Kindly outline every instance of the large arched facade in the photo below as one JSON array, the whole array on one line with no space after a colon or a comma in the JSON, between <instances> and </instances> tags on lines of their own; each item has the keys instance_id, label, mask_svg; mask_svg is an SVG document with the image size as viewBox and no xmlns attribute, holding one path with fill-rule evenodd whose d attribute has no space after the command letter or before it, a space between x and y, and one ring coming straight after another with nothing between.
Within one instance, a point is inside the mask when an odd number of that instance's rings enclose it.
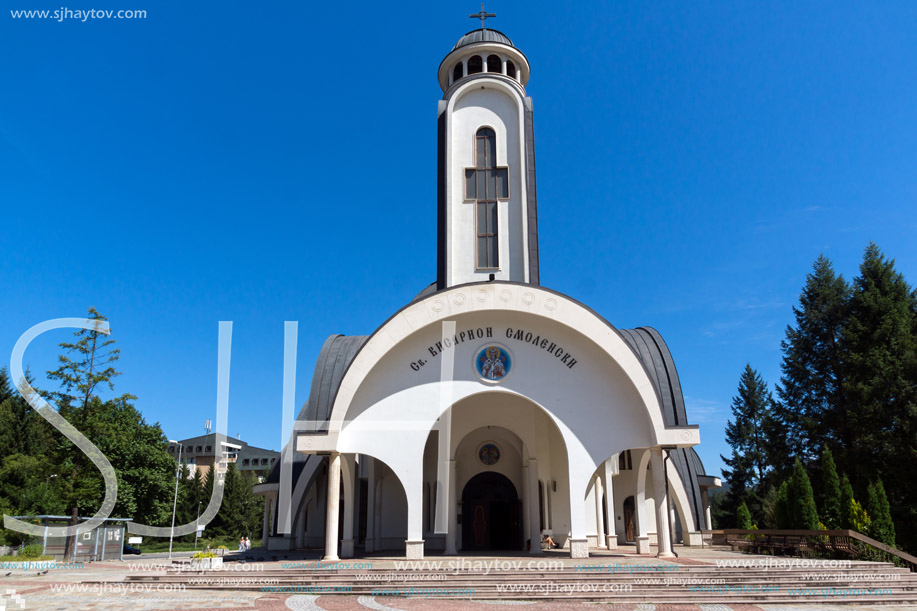
<instances>
[{"instance_id":1,"label":"large arched facade","mask_svg":"<svg viewBox=\"0 0 917 611\"><path fill-rule=\"evenodd\" d=\"M377 527L375 507L363 507L375 493L376 481L359 484L371 461L384 466L387 476L396 478L404 491L404 545L410 557L421 557L428 541L431 548L453 553L461 547L459 501L465 480L510 464L521 503L519 513L529 550L539 554L541 536L546 530L575 557L586 556L589 545L607 547L616 515L613 478L619 474L620 453L640 453L647 465L666 449L687 448L699 442L698 429L692 426L667 426L658 385L640 357L619 331L586 307L558 293L526 284L494 282L466 285L426 296L405 307L368 338L332 343L334 357L318 364L313 387L323 405L307 406L297 425L296 449L299 454L333 457L323 469L343 470L346 485L343 500L335 487L325 490L325 515L343 502L347 529ZM480 351L491 345L501 346L511 358L508 374L497 382L482 377L474 362ZM633 481L654 504L653 519L638 517L643 535L652 527L668 533L668 505L643 476ZM327 556L352 553L353 534L339 547L337 537L328 537ZM499 449L500 458L491 466L476 453L488 442ZM516 440L506 440L488 430L511 431ZM321 479L326 486L341 478L333 473ZM303 503L294 496L293 510L301 516ZM313 482L311 489L316 502L322 498ZM383 517L392 533L403 532Z\"/></svg>"}]
</instances>

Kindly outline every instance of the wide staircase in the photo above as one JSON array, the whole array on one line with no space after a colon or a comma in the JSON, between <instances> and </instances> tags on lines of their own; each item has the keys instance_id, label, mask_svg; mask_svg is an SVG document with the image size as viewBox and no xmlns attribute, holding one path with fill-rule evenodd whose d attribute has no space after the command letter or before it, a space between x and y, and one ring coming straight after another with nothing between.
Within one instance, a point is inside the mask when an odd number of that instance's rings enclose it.
<instances>
[{"instance_id":1,"label":"wide staircase","mask_svg":"<svg viewBox=\"0 0 917 611\"><path fill-rule=\"evenodd\" d=\"M430 558L444 563L439 571L417 563L414 568L396 568L392 560L364 559L374 567L364 570L337 569L345 564L323 564L318 568L292 568L296 564L264 563L264 570L245 570L242 565L218 571L173 570L157 573L136 573L126 576L125 582L181 585L189 589L229 589L309 595L346 595L368 597L395 602L395 597L448 599L527 600L533 601L570 600L619 603L689 604L795 604L866 605L893 604L917 607L917 574L888 562L843 561L840 566L791 558L725 553L719 558L709 555L702 559L685 557L669 562L646 556L629 555L594 557L576 564L571 561L557 570L450 568L449 561L457 558ZM529 557L492 557L465 561L499 562L528 561ZM664 569L632 568L656 566Z\"/></svg>"}]
</instances>

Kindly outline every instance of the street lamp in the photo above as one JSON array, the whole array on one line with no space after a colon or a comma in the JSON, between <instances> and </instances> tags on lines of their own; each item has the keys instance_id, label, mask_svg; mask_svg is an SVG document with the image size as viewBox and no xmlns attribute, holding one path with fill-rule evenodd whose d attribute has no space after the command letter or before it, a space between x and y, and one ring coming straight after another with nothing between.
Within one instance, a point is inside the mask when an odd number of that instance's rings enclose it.
<instances>
[{"instance_id":1,"label":"street lamp","mask_svg":"<svg viewBox=\"0 0 917 611\"><path fill-rule=\"evenodd\" d=\"M175 479L175 488L173 504L173 508L172 523L170 533L169 558L171 561L172 557L172 550L174 531L174 527L177 504L177 499L178 487L181 471L181 456L183 447L182 443L173 440L169 440L169 444L175 444L179 445L178 464Z\"/></svg>"}]
</instances>

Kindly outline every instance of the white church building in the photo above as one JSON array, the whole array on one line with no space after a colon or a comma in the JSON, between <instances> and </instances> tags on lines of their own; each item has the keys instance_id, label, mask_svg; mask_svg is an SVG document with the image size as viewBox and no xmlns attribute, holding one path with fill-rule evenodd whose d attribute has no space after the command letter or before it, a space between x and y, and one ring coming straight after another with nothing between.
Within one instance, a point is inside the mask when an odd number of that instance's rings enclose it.
<instances>
[{"instance_id":1,"label":"white church building","mask_svg":"<svg viewBox=\"0 0 917 611\"><path fill-rule=\"evenodd\" d=\"M326 560L384 551L412 558L441 554L476 554L486 550L541 554L546 534L574 558L588 557L590 550L635 545L638 552L671 556L673 542L700 545L700 530L711 528L707 492L720 481L706 474L693 448L700 440L698 427L689 423L673 359L662 337L653 328L618 329L588 306L542 285L540 276L532 98L525 93L531 70L527 57L502 32L483 27L461 37L439 66L437 230L437 280L367 336L330 335L320 351L308 400L299 413L293 436L266 482L255 487L265 498L264 542L269 550L323 549Z\"/></svg>"}]
</instances>

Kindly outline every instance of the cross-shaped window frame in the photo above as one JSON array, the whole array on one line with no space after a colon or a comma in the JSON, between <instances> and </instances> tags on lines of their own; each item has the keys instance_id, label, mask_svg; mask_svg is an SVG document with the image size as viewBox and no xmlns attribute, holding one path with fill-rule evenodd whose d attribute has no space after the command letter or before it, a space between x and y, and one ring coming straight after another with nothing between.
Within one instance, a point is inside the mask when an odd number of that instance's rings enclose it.
<instances>
[{"instance_id":1,"label":"cross-shaped window frame","mask_svg":"<svg viewBox=\"0 0 917 611\"><path fill-rule=\"evenodd\" d=\"M476 270L483 271L499 270L498 201L510 199L508 166L497 166L497 157L496 132L492 127L482 126L475 132L473 149L475 162L474 167L464 169L464 201L475 205L475 258Z\"/></svg>"}]
</instances>

